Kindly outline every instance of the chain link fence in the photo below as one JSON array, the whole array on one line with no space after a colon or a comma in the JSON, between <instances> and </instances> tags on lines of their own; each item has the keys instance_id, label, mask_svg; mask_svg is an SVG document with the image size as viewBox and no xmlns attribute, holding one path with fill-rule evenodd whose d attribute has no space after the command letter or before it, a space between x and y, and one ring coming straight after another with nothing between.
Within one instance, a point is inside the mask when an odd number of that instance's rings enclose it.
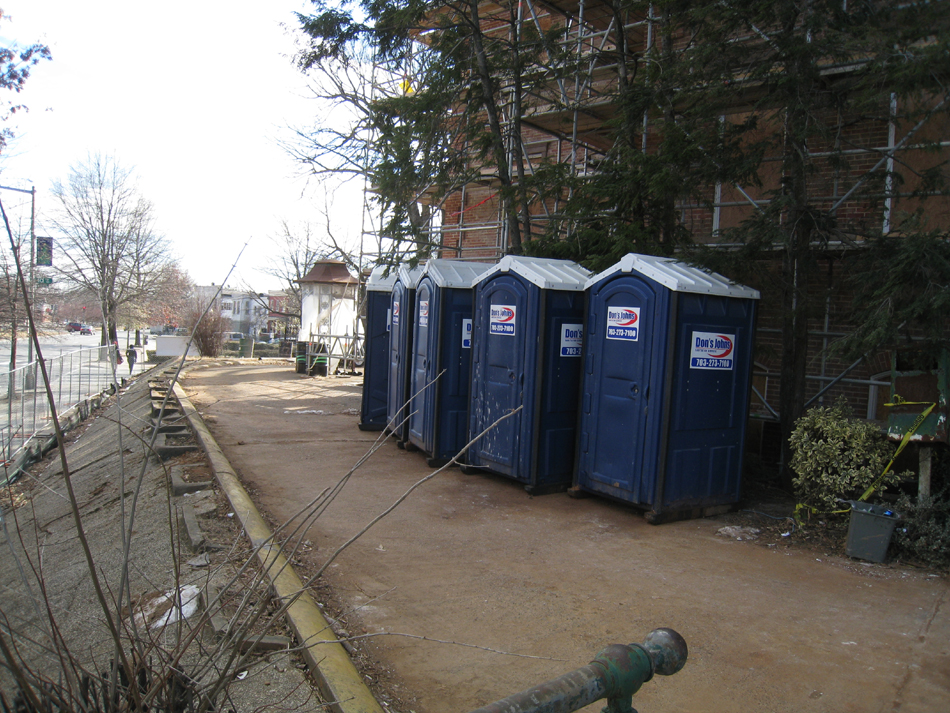
<instances>
[{"instance_id":1,"label":"chain link fence","mask_svg":"<svg viewBox=\"0 0 950 713\"><path fill-rule=\"evenodd\" d=\"M0 372L3 394L0 400L0 451L7 464L38 434L52 434L51 411L39 363L35 361L12 371ZM91 396L102 392L114 383L116 346L100 346L77 350L44 359L56 408L59 415Z\"/></svg>"}]
</instances>

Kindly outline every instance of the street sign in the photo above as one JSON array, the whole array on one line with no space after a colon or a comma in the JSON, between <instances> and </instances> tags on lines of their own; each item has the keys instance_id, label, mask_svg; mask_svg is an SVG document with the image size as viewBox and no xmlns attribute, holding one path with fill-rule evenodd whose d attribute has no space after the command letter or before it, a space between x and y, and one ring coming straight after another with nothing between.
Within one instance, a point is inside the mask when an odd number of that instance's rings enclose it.
<instances>
[{"instance_id":1,"label":"street sign","mask_svg":"<svg viewBox=\"0 0 950 713\"><path fill-rule=\"evenodd\" d=\"M36 284L49 285L53 283L53 278L49 277L36 277L35 280Z\"/></svg>"},{"instance_id":2,"label":"street sign","mask_svg":"<svg viewBox=\"0 0 950 713\"><path fill-rule=\"evenodd\" d=\"M36 248L35 265L40 266L52 266L53 239L50 237L36 237Z\"/></svg>"}]
</instances>

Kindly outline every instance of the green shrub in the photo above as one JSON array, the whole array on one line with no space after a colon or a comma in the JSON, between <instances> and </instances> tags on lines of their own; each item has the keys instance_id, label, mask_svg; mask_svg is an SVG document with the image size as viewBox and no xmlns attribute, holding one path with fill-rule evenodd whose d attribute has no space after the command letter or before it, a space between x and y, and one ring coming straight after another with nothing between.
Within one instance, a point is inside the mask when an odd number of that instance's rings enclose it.
<instances>
[{"instance_id":1,"label":"green shrub","mask_svg":"<svg viewBox=\"0 0 950 713\"><path fill-rule=\"evenodd\" d=\"M883 472L895 449L875 424L854 418L844 399L839 399L833 406L811 408L797 422L790 439L793 454L790 465L796 476L793 480L796 495L803 504L825 511L842 509L837 499L856 500ZM897 482L901 476L890 471L879 484L877 492Z\"/></svg>"},{"instance_id":2,"label":"green shrub","mask_svg":"<svg viewBox=\"0 0 950 713\"><path fill-rule=\"evenodd\" d=\"M898 500L895 509L902 517L902 521L897 527L893 536L894 543L901 554L933 567L950 567L950 493L945 486L940 493L917 500L905 495Z\"/></svg>"}]
</instances>

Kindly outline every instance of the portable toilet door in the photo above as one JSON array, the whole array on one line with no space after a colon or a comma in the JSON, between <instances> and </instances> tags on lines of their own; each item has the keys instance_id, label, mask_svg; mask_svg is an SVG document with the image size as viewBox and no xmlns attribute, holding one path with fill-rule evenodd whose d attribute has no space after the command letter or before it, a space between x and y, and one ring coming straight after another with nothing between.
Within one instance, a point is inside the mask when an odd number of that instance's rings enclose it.
<instances>
[{"instance_id":1,"label":"portable toilet door","mask_svg":"<svg viewBox=\"0 0 950 713\"><path fill-rule=\"evenodd\" d=\"M467 421L472 339L472 282L492 264L440 259L428 260L416 289L410 392L417 395L409 419L408 442L427 454L429 466L438 467L450 461L467 442Z\"/></svg>"},{"instance_id":2,"label":"portable toilet door","mask_svg":"<svg viewBox=\"0 0 950 713\"><path fill-rule=\"evenodd\" d=\"M759 292L668 258L628 254L617 265L589 279L584 378L578 441L577 487L648 508L647 519L654 522L701 514L738 502L751 377L755 311Z\"/></svg>"},{"instance_id":3,"label":"portable toilet door","mask_svg":"<svg viewBox=\"0 0 950 713\"><path fill-rule=\"evenodd\" d=\"M387 388L387 423L386 430L395 436L400 446L405 444L408 432L408 415L411 409L407 401L411 396L409 389L409 364L411 360L412 336L412 319L415 288L422 271L422 267L411 268L404 265L399 267L391 294L390 307L391 322L388 365L389 371L389 382Z\"/></svg>"},{"instance_id":4,"label":"portable toilet door","mask_svg":"<svg viewBox=\"0 0 950 713\"><path fill-rule=\"evenodd\" d=\"M366 283L366 307L364 349L364 375L359 428L365 431L381 431L387 423L387 395L389 379L388 358L390 327L391 292L396 279L395 268L390 268L390 274L386 275L387 267L378 265L372 271Z\"/></svg>"},{"instance_id":5,"label":"portable toilet door","mask_svg":"<svg viewBox=\"0 0 950 713\"><path fill-rule=\"evenodd\" d=\"M572 484L578 395L581 382L584 305L584 285L591 273L572 261L508 256L477 278L474 284L472 383L470 395L469 440L488 430L468 450L466 472L481 468L521 481L529 492L537 494L566 490Z\"/></svg>"}]
</instances>

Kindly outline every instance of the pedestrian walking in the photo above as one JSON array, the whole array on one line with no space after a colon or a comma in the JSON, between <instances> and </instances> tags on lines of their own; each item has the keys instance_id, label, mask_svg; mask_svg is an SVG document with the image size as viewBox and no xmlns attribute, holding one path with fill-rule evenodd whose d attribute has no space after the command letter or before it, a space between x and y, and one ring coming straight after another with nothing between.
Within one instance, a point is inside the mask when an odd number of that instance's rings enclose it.
<instances>
[{"instance_id":1,"label":"pedestrian walking","mask_svg":"<svg viewBox=\"0 0 950 713\"><path fill-rule=\"evenodd\" d=\"M137 353L134 346L129 346L126 352L126 356L129 366L130 375L131 375L137 358Z\"/></svg>"}]
</instances>

